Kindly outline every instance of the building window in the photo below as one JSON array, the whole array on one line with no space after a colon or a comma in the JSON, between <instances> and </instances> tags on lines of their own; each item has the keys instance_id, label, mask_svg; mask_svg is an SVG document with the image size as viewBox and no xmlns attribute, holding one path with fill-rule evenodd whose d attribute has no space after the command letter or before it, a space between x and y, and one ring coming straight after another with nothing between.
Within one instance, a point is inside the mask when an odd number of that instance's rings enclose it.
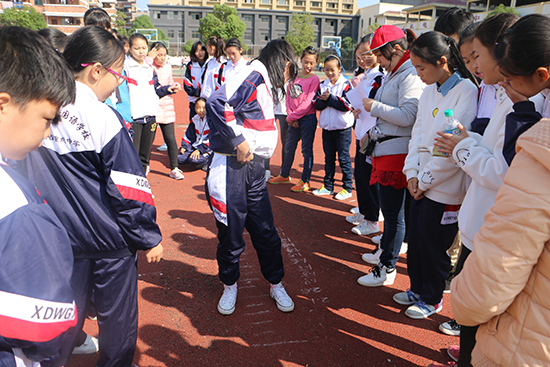
<instances>
[{"instance_id":1,"label":"building window","mask_svg":"<svg viewBox=\"0 0 550 367\"><path fill-rule=\"evenodd\" d=\"M196 20L200 20L201 16L201 13L190 13L190 15L191 19Z\"/></svg>"},{"instance_id":2,"label":"building window","mask_svg":"<svg viewBox=\"0 0 550 367\"><path fill-rule=\"evenodd\" d=\"M160 12L156 11L158 12L154 12L153 14L153 18L156 19L161 19L161 15Z\"/></svg>"},{"instance_id":3,"label":"building window","mask_svg":"<svg viewBox=\"0 0 550 367\"><path fill-rule=\"evenodd\" d=\"M199 40L200 38L200 34L198 30L193 30L195 31L191 31L191 38L195 40Z\"/></svg>"},{"instance_id":4,"label":"building window","mask_svg":"<svg viewBox=\"0 0 550 367\"><path fill-rule=\"evenodd\" d=\"M284 6L288 5L288 1L286 0L279 0L278 3L279 5L283 5Z\"/></svg>"},{"instance_id":5,"label":"building window","mask_svg":"<svg viewBox=\"0 0 550 367\"><path fill-rule=\"evenodd\" d=\"M178 31L178 36L179 40L183 42L185 38L185 36L184 31L180 31L182 30Z\"/></svg>"},{"instance_id":6,"label":"building window","mask_svg":"<svg viewBox=\"0 0 550 367\"><path fill-rule=\"evenodd\" d=\"M168 38L174 38L174 30L168 30L167 33Z\"/></svg>"},{"instance_id":7,"label":"building window","mask_svg":"<svg viewBox=\"0 0 550 367\"><path fill-rule=\"evenodd\" d=\"M35 0L35 5L39 5L42 6L43 5L43 1L41 0Z\"/></svg>"},{"instance_id":8,"label":"building window","mask_svg":"<svg viewBox=\"0 0 550 367\"><path fill-rule=\"evenodd\" d=\"M334 27L335 25L335 20L326 20L327 25L331 27Z\"/></svg>"},{"instance_id":9,"label":"building window","mask_svg":"<svg viewBox=\"0 0 550 367\"><path fill-rule=\"evenodd\" d=\"M277 21L279 24L283 24L286 25L287 23L287 18L282 16L277 16Z\"/></svg>"},{"instance_id":10,"label":"building window","mask_svg":"<svg viewBox=\"0 0 550 367\"><path fill-rule=\"evenodd\" d=\"M331 9L337 8L337 4L335 3L327 3L327 8L333 8Z\"/></svg>"},{"instance_id":11,"label":"building window","mask_svg":"<svg viewBox=\"0 0 550 367\"><path fill-rule=\"evenodd\" d=\"M253 15L247 14L243 14L242 16L242 20L245 22L248 22L252 23L253 21Z\"/></svg>"},{"instance_id":12,"label":"building window","mask_svg":"<svg viewBox=\"0 0 550 367\"><path fill-rule=\"evenodd\" d=\"M262 0L261 3L264 4L271 4L271 0Z\"/></svg>"},{"instance_id":13,"label":"building window","mask_svg":"<svg viewBox=\"0 0 550 367\"><path fill-rule=\"evenodd\" d=\"M58 25L58 20L54 18L55 19L51 19L51 25Z\"/></svg>"},{"instance_id":14,"label":"building window","mask_svg":"<svg viewBox=\"0 0 550 367\"><path fill-rule=\"evenodd\" d=\"M344 9L348 10L351 10L352 8L352 4L343 4L344 8Z\"/></svg>"},{"instance_id":15,"label":"building window","mask_svg":"<svg viewBox=\"0 0 550 367\"><path fill-rule=\"evenodd\" d=\"M345 21L342 21L342 28L351 28L351 21L347 20L343 20Z\"/></svg>"},{"instance_id":16,"label":"building window","mask_svg":"<svg viewBox=\"0 0 550 367\"><path fill-rule=\"evenodd\" d=\"M313 22L313 25L318 26L319 24L319 19L315 19Z\"/></svg>"},{"instance_id":17,"label":"building window","mask_svg":"<svg viewBox=\"0 0 550 367\"><path fill-rule=\"evenodd\" d=\"M177 12L177 16L178 14L177 19L179 20L183 20L184 18L184 12Z\"/></svg>"},{"instance_id":18,"label":"building window","mask_svg":"<svg viewBox=\"0 0 550 367\"><path fill-rule=\"evenodd\" d=\"M260 16L260 19L262 23L269 23L270 17L268 16L262 16L264 15Z\"/></svg>"},{"instance_id":19,"label":"building window","mask_svg":"<svg viewBox=\"0 0 550 367\"><path fill-rule=\"evenodd\" d=\"M243 36L243 41L248 42L252 42L252 34L250 33L245 33Z\"/></svg>"},{"instance_id":20,"label":"building window","mask_svg":"<svg viewBox=\"0 0 550 367\"><path fill-rule=\"evenodd\" d=\"M172 11L168 11L167 14L167 19L174 19L174 12Z\"/></svg>"},{"instance_id":21,"label":"building window","mask_svg":"<svg viewBox=\"0 0 550 367\"><path fill-rule=\"evenodd\" d=\"M253 0L244 0L243 3L249 3L249 4L253 3Z\"/></svg>"},{"instance_id":22,"label":"building window","mask_svg":"<svg viewBox=\"0 0 550 367\"><path fill-rule=\"evenodd\" d=\"M321 7L321 3L319 2L312 2L311 5L313 7Z\"/></svg>"},{"instance_id":23,"label":"building window","mask_svg":"<svg viewBox=\"0 0 550 367\"><path fill-rule=\"evenodd\" d=\"M295 5L298 6L302 6L304 5L304 1L298 0L296 2L295 0Z\"/></svg>"},{"instance_id":24,"label":"building window","mask_svg":"<svg viewBox=\"0 0 550 367\"><path fill-rule=\"evenodd\" d=\"M267 33L261 33L261 40L264 41L269 41L269 34Z\"/></svg>"}]
</instances>

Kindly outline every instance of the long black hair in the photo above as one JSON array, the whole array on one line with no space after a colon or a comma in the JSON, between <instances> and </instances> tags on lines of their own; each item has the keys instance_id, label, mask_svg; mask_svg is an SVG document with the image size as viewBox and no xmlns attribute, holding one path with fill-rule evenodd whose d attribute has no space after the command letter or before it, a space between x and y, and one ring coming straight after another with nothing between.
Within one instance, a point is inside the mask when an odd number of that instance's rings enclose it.
<instances>
[{"instance_id":1,"label":"long black hair","mask_svg":"<svg viewBox=\"0 0 550 367\"><path fill-rule=\"evenodd\" d=\"M521 18L508 30L498 42L494 51L494 55L501 70L506 74L518 76L525 76L532 75L538 68L550 65L550 18L537 14L532 14Z\"/></svg>"},{"instance_id":2,"label":"long black hair","mask_svg":"<svg viewBox=\"0 0 550 367\"><path fill-rule=\"evenodd\" d=\"M108 13L102 8L90 8L85 12L84 17L84 26L98 26L105 29L111 30L112 26L111 23L111 19Z\"/></svg>"},{"instance_id":3,"label":"long black hair","mask_svg":"<svg viewBox=\"0 0 550 367\"><path fill-rule=\"evenodd\" d=\"M258 60L262 62L266 68L272 85L272 95L275 104L279 103L286 97L284 72L287 62L289 62L289 72L290 82L296 78L298 72L298 68L292 48L285 40L279 39L275 39L266 44L260 53ZM281 92L278 91L279 88Z\"/></svg>"},{"instance_id":4,"label":"long black hair","mask_svg":"<svg viewBox=\"0 0 550 367\"><path fill-rule=\"evenodd\" d=\"M483 46L490 50L493 53L495 46L499 39L519 18L516 14L500 13L484 20L475 30L475 36Z\"/></svg>"},{"instance_id":5,"label":"long black hair","mask_svg":"<svg viewBox=\"0 0 550 367\"><path fill-rule=\"evenodd\" d=\"M50 28L44 28L37 31L36 32L43 37L60 53L62 53L66 45L68 36L56 28Z\"/></svg>"},{"instance_id":6,"label":"long black hair","mask_svg":"<svg viewBox=\"0 0 550 367\"><path fill-rule=\"evenodd\" d=\"M206 53L206 49L205 44L201 41L200 40L193 43L190 53L189 57L190 55L191 62L203 63L205 62L207 58ZM196 55L196 54L198 47L201 47L205 52L205 56L203 60L199 61Z\"/></svg>"},{"instance_id":7,"label":"long black hair","mask_svg":"<svg viewBox=\"0 0 550 367\"><path fill-rule=\"evenodd\" d=\"M466 67L454 38L450 36L445 36L443 33L432 31L423 34L415 41L411 48L410 52L433 65L437 65L438 61L444 56L446 57L449 70L452 74L455 69L464 77L470 79L477 87L478 83L475 77Z\"/></svg>"},{"instance_id":8,"label":"long black hair","mask_svg":"<svg viewBox=\"0 0 550 367\"><path fill-rule=\"evenodd\" d=\"M82 64L92 64L97 62L101 63L103 67L109 67L124 59L124 48L108 30L95 26L91 26L81 28L74 32L68 39L63 55L73 73L77 73L81 71L85 68Z\"/></svg>"}]
</instances>

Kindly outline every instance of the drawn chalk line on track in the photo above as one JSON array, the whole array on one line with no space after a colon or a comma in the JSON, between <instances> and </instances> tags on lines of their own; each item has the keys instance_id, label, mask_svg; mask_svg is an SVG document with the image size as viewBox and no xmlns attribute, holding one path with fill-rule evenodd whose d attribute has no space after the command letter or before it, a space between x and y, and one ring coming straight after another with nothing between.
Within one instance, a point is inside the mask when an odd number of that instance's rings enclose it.
<instances>
[{"instance_id":1,"label":"drawn chalk line on track","mask_svg":"<svg viewBox=\"0 0 550 367\"><path fill-rule=\"evenodd\" d=\"M249 324L253 325L257 325L269 323L273 322L273 320L265 320L263 321L256 322L252 322Z\"/></svg>"},{"instance_id":2,"label":"drawn chalk line on track","mask_svg":"<svg viewBox=\"0 0 550 367\"><path fill-rule=\"evenodd\" d=\"M245 313L245 315L250 316L264 314L272 312L269 310L265 310L261 311L252 313Z\"/></svg>"},{"instance_id":3,"label":"drawn chalk line on track","mask_svg":"<svg viewBox=\"0 0 550 367\"><path fill-rule=\"evenodd\" d=\"M306 343L309 341L307 340L298 340L296 341L285 341L273 343L261 344L254 344L250 346L252 347L263 347L280 345L287 344Z\"/></svg>"}]
</instances>

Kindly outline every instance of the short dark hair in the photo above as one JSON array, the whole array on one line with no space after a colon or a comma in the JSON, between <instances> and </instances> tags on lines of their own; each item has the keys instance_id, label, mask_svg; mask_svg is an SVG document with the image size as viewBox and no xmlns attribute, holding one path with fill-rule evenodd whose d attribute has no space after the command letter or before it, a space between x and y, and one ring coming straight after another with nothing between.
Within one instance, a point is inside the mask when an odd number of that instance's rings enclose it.
<instances>
[{"instance_id":1,"label":"short dark hair","mask_svg":"<svg viewBox=\"0 0 550 367\"><path fill-rule=\"evenodd\" d=\"M212 36L208 39L206 44L212 47L215 47L216 50L213 56L218 62L221 62L221 56L226 57L225 48L225 43L223 38L221 37Z\"/></svg>"},{"instance_id":2,"label":"short dark hair","mask_svg":"<svg viewBox=\"0 0 550 367\"><path fill-rule=\"evenodd\" d=\"M334 55L329 55L325 58L324 63L326 66L326 63L332 61L336 60L338 68L340 68L342 67L342 63L340 58L338 56Z\"/></svg>"},{"instance_id":3,"label":"short dark hair","mask_svg":"<svg viewBox=\"0 0 550 367\"><path fill-rule=\"evenodd\" d=\"M298 71L298 67L296 63L295 56L291 46L284 40L279 39L269 41L260 52L258 60L262 62L266 68L272 85L271 93L275 104L280 103L286 97L284 72L287 62L289 62L289 69L290 83L296 78Z\"/></svg>"},{"instance_id":4,"label":"short dark hair","mask_svg":"<svg viewBox=\"0 0 550 367\"><path fill-rule=\"evenodd\" d=\"M302 52L300 59L304 58L307 55L314 55L316 58L317 63L319 60L319 50L316 48L312 46L307 46Z\"/></svg>"},{"instance_id":5,"label":"short dark hair","mask_svg":"<svg viewBox=\"0 0 550 367\"><path fill-rule=\"evenodd\" d=\"M226 49L230 47L235 47L239 49L240 50L242 50L242 45L238 38L232 38L228 40L225 46Z\"/></svg>"},{"instance_id":6,"label":"short dark hair","mask_svg":"<svg viewBox=\"0 0 550 367\"><path fill-rule=\"evenodd\" d=\"M196 54L198 47L200 47L206 51L205 44L201 41L200 40L193 43L190 53L189 57L190 55L191 62L199 62L198 58L197 58ZM203 60L204 62L207 58L205 54L205 56L205 60Z\"/></svg>"},{"instance_id":7,"label":"short dark hair","mask_svg":"<svg viewBox=\"0 0 550 367\"><path fill-rule=\"evenodd\" d=\"M447 36L451 36L455 34L459 36L463 30L475 21L473 14L471 12L460 9L457 7L452 7L447 10L442 14L437 19L434 26L434 30L442 33Z\"/></svg>"},{"instance_id":8,"label":"short dark hair","mask_svg":"<svg viewBox=\"0 0 550 367\"><path fill-rule=\"evenodd\" d=\"M68 36L57 28L53 28L44 28L36 31L39 35L43 37L60 53L62 53L66 45Z\"/></svg>"},{"instance_id":9,"label":"short dark hair","mask_svg":"<svg viewBox=\"0 0 550 367\"><path fill-rule=\"evenodd\" d=\"M163 42L157 41L151 45L151 50L156 49L165 48L163 49L167 50L166 46Z\"/></svg>"},{"instance_id":10,"label":"short dark hair","mask_svg":"<svg viewBox=\"0 0 550 367\"><path fill-rule=\"evenodd\" d=\"M493 53L497 40L520 18L517 15L508 13L500 13L486 19L476 28L474 37L478 39L481 44L487 48Z\"/></svg>"},{"instance_id":11,"label":"short dark hair","mask_svg":"<svg viewBox=\"0 0 550 367\"><path fill-rule=\"evenodd\" d=\"M148 45L148 41L147 39L143 34L139 33L133 33L129 38L129 46L131 47L135 39L139 39L144 40Z\"/></svg>"},{"instance_id":12,"label":"short dark hair","mask_svg":"<svg viewBox=\"0 0 550 367\"><path fill-rule=\"evenodd\" d=\"M112 26L111 25L111 19L108 13L104 9L100 8L90 8L85 12L84 17L84 26L98 26L107 30L111 30Z\"/></svg>"},{"instance_id":13,"label":"short dark hair","mask_svg":"<svg viewBox=\"0 0 550 367\"><path fill-rule=\"evenodd\" d=\"M200 101L204 101L202 102L206 103L206 99L203 97L199 97L195 102L195 104Z\"/></svg>"},{"instance_id":14,"label":"short dark hair","mask_svg":"<svg viewBox=\"0 0 550 367\"><path fill-rule=\"evenodd\" d=\"M0 27L0 92L9 94L15 103L22 109L31 101L40 101L45 100L60 107L74 102L76 87L74 78L67 65L61 56L43 37L39 37L31 30L21 27Z\"/></svg>"},{"instance_id":15,"label":"short dark hair","mask_svg":"<svg viewBox=\"0 0 550 367\"><path fill-rule=\"evenodd\" d=\"M517 76L525 76L532 75L538 68L550 65L550 19L546 16L538 14L531 14L521 18L511 27L508 30L498 42L494 51L495 58L499 66L504 73Z\"/></svg>"},{"instance_id":16,"label":"short dark hair","mask_svg":"<svg viewBox=\"0 0 550 367\"><path fill-rule=\"evenodd\" d=\"M115 38L111 33L103 28L93 26L81 28L74 32L69 38L63 55L73 73L78 73L84 69L83 64L92 64L97 62L101 63L103 67L109 67L119 61L122 61L124 56L124 48Z\"/></svg>"}]
</instances>

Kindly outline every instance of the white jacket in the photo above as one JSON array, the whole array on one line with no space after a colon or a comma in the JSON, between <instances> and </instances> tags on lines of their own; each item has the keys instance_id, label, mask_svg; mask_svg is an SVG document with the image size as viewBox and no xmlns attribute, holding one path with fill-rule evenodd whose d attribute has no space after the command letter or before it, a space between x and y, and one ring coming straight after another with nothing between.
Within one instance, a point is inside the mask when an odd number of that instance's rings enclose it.
<instances>
[{"instance_id":1,"label":"white jacket","mask_svg":"<svg viewBox=\"0 0 550 367\"><path fill-rule=\"evenodd\" d=\"M354 117L351 111L352 107L346 96L346 92L352 89L351 83L341 74L333 86L328 78L319 85L319 90L316 94L313 101L315 108L321 111L319 117L319 126L325 130L341 130L349 128L354 125ZM318 97L322 94L329 89L331 95L327 101L323 101Z\"/></svg>"},{"instance_id":2,"label":"white jacket","mask_svg":"<svg viewBox=\"0 0 550 367\"><path fill-rule=\"evenodd\" d=\"M462 203L466 190L465 186L466 176L450 157L435 157L428 153L419 153L418 149L419 145L432 146L438 131L444 131L445 116L444 111L448 109L453 109L454 115L467 130L476 115L477 99L477 87L467 79L462 79L443 96L439 91L436 84L429 85L424 90L419 100L417 116L412 132L412 136L409 143L409 152L406 158L403 171L408 180L412 178L417 178L419 187L427 198L440 203L454 205Z\"/></svg>"},{"instance_id":3,"label":"white jacket","mask_svg":"<svg viewBox=\"0 0 550 367\"><path fill-rule=\"evenodd\" d=\"M380 77L378 76L384 77L386 73L385 71L380 71L380 69L377 65L377 67L367 70L355 88L363 88L365 91L367 96L371 93L372 89L380 87L380 85L375 86L375 78ZM357 140L361 140L368 132L367 127L368 125L362 123L361 119L365 119L365 115L360 117L362 118L356 119L355 126L355 135ZM376 122L376 117L370 116L370 112L367 119L372 119Z\"/></svg>"},{"instance_id":4,"label":"white jacket","mask_svg":"<svg viewBox=\"0 0 550 367\"><path fill-rule=\"evenodd\" d=\"M134 120L148 116L156 116L159 108L159 98L156 92L153 77L155 71L153 67L145 62L141 65L130 56L127 56L125 60L124 69L128 77L135 80L137 82L137 86L128 82L131 114Z\"/></svg>"},{"instance_id":5,"label":"white jacket","mask_svg":"<svg viewBox=\"0 0 550 367\"><path fill-rule=\"evenodd\" d=\"M221 64L225 62L225 59L222 55L219 63L215 57L210 58L206 65L206 69L204 72L203 82L200 96L203 98L208 99L215 89L215 81L218 76L218 72Z\"/></svg>"}]
</instances>

